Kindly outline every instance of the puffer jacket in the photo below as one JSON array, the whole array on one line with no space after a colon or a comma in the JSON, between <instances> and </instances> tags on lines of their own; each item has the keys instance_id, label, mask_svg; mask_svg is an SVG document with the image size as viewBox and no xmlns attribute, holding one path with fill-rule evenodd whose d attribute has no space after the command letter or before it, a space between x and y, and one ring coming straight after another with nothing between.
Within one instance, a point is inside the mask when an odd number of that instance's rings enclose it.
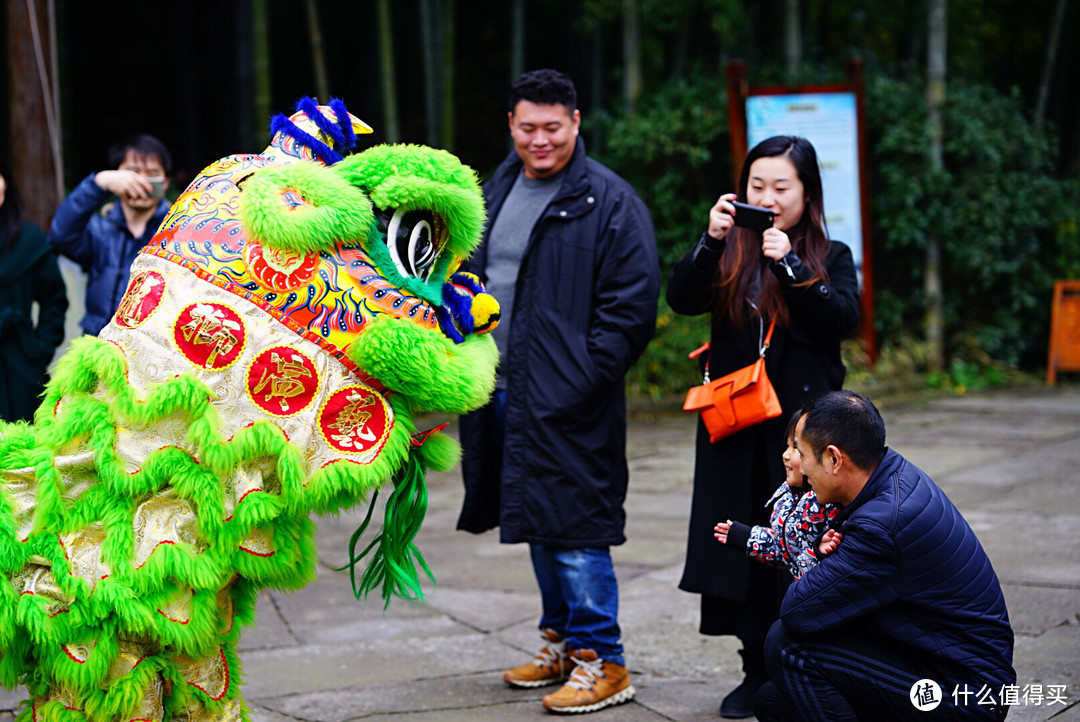
<instances>
[{"instance_id":1,"label":"puffer jacket","mask_svg":"<svg viewBox=\"0 0 1080 722\"><path fill-rule=\"evenodd\" d=\"M756 525L752 527L740 522L733 522L730 529L727 544L746 550L747 555L769 565L787 569L795 579L799 579L806 571L818 563L817 545L829 521L835 517L838 511L837 506L821 504L814 491L806 488L794 489L785 482L779 486L767 504L771 509L769 526Z\"/></svg>"},{"instance_id":2,"label":"puffer jacket","mask_svg":"<svg viewBox=\"0 0 1080 722\"><path fill-rule=\"evenodd\" d=\"M168 211L170 202L162 199L140 238L135 238L128 227L119 201L103 215L96 211L112 197L111 193L97 185L92 174L80 183L56 210L47 238L58 252L79 264L88 274L86 290L86 314L79 324L87 334L95 335L109 322L125 292L129 281L130 267L139 251L151 240Z\"/></svg>"},{"instance_id":3,"label":"puffer jacket","mask_svg":"<svg viewBox=\"0 0 1080 722\"><path fill-rule=\"evenodd\" d=\"M855 500L838 514L831 525L845 535L839 547L788 589L780 612L784 626L793 634L820 633L857 623L903 648L926 654L958 672L959 680L979 689L983 684L995 689L1016 683L1012 660L1014 639L1000 583L988 558L970 526L941 489L925 473L890 449Z\"/></svg>"}]
</instances>

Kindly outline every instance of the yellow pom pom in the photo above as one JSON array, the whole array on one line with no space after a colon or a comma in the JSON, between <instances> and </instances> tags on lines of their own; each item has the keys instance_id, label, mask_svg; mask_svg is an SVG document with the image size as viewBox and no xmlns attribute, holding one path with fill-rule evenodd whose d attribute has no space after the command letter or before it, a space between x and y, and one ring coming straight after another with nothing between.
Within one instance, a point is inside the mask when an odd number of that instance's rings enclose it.
<instances>
[{"instance_id":1,"label":"yellow pom pom","mask_svg":"<svg viewBox=\"0 0 1080 722\"><path fill-rule=\"evenodd\" d=\"M474 322L474 333L487 333L491 331L497 326L500 319L500 308L497 300L491 294L481 293L474 297L471 308L471 312Z\"/></svg>"}]
</instances>

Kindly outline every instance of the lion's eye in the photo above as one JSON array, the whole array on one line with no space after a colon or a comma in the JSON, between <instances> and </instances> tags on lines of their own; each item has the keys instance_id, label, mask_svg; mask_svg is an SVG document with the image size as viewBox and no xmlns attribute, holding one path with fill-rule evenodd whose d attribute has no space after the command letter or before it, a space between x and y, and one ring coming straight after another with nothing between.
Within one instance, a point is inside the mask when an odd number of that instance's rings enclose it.
<instances>
[{"instance_id":1,"label":"lion's eye","mask_svg":"<svg viewBox=\"0 0 1080 722\"><path fill-rule=\"evenodd\" d=\"M399 271L405 276L426 280L440 251L445 234L445 224L440 217L428 210L405 211L400 209L388 209L379 215L380 229L384 231L387 245L392 259Z\"/></svg>"}]
</instances>

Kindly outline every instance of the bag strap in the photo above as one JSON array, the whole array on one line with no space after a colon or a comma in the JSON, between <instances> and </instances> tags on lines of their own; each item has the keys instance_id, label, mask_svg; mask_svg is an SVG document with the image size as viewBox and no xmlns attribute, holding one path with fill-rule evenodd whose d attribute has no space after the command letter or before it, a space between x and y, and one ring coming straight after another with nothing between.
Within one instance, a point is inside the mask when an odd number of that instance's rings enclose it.
<instances>
[{"instance_id":1,"label":"bag strap","mask_svg":"<svg viewBox=\"0 0 1080 722\"><path fill-rule=\"evenodd\" d=\"M775 326L775 317L771 322L763 341L759 354L759 358L764 358L769 347ZM689 358L694 359L710 351L710 341L688 354ZM705 368L703 378L703 384L707 384L710 382L709 365L709 360L707 356L705 363Z\"/></svg>"},{"instance_id":2,"label":"bag strap","mask_svg":"<svg viewBox=\"0 0 1080 722\"><path fill-rule=\"evenodd\" d=\"M760 351L759 357L764 358L767 350L769 348L772 336L775 326L775 317L771 322L767 333L764 339L762 347Z\"/></svg>"}]
</instances>

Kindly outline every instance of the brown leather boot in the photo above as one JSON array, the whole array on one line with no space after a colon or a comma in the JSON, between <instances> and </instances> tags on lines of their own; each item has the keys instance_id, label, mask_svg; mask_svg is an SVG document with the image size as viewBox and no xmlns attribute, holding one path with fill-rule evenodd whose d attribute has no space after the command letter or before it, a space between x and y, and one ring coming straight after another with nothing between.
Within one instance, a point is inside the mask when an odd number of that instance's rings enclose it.
<instances>
[{"instance_id":1,"label":"brown leather boot","mask_svg":"<svg viewBox=\"0 0 1080 722\"><path fill-rule=\"evenodd\" d=\"M630 682L627 667L599 659L595 651L590 649L579 649L572 657L575 667L567 683L557 691L544 697L541 702L549 711L557 713L579 713L592 712L611 705L620 704L631 700L637 692Z\"/></svg>"},{"instance_id":2,"label":"brown leather boot","mask_svg":"<svg viewBox=\"0 0 1080 722\"><path fill-rule=\"evenodd\" d=\"M568 679L574 665L568 655L565 642L554 630L546 629L540 633L545 643L531 662L509 670L503 674L504 681L513 686L525 688L539 687L563 682Z\"/></svg>"}]
</instances>

